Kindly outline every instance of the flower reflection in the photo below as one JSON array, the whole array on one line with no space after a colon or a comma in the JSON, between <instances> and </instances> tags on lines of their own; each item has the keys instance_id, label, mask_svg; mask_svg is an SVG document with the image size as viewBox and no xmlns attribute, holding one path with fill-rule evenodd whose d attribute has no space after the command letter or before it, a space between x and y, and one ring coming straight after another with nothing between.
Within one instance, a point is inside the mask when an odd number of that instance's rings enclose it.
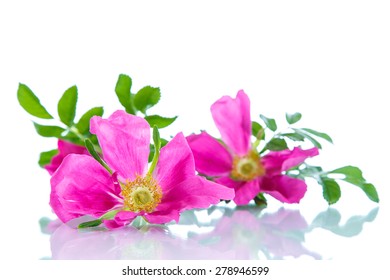
<instances>
[{"instance_id":1,"label":"flower reflection","mask_svg":"<svg viewBox=\"0 0 390 280\"><path fill-rule=\"evenodd\" d=\"M298 257L305 255L310 256L316 259L320 258L319 254L310 251L303 246L304 235L309 226L298 210L290 210L281 208L275 213L269 214L267 213L257 218L256 208L254 208L237 209L233 211L227 211L215 227L213 231L205 235L200 235L197 237L201 243L212 238L217 241L210 245L217 250L227 252L233 252L235 255L235 259L257 259L261 257L265 257L269 259L281 259L287 256Z\"/></svg>"},{"instance_id":2,"label":"flower reflection","mask_svg":"<svg viewBox=\"0 0 390 280\"><path fill-rule=\"evenodd\" d=\"M133 227L128 227L111 231L100 228L93 230L77 230L70 225L44 219L40 221L43 233L51 234L50 243L51 243L52 259L260 259L311 258L320 259L321 255L305 247L305 237L315 229L320 228L327 230L337 235L348 237L357 235L361 232L364 223L374 221L379 208L374 209L365 216L353 216L340 226L341 214L336 210L331 208L318 214L316 218L309 224L298 210L282 208L272 214L258 207L239 207L234 209L216 206L207 210L186 212L178 225L147 225L139 228Z\"/></svg>"},{"instance_id":3,"label":"flower reflection","mask_svg":"<svg viewBox=\"0 0 390 280\"><path fill-rule=\"evenodd\" d=\"M105 230L87 231L79 231L63 224L53 233L50 240L53 259L158 259L218 259L222 257L222 253L216 251L206 247L202 246L191 240L186 240L171 233L167 227L154 225L144 226L139 229L131 227L109 231Z\"/></svg>"}]
</instances>

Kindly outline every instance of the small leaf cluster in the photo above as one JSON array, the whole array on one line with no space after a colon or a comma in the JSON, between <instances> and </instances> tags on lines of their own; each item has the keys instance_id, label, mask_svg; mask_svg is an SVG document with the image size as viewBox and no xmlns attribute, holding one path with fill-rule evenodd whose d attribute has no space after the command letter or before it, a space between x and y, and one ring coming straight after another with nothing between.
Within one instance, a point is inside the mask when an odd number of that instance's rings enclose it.
<instances>
[{"instance_id":1,"label":"small leaf cluster","mask_svg":"<svg viewBox=\"0 0 390 280\"><path fill-rule=\"evenodd\" d=\"M306 164L303 164L300 166L286 172L290 176L295 177L303 179L310 177L316 180L318 184L322 186L324 199L328 202L329 205L336 203L340 199L341 195L341 190L339 182L342 181L346 182L359 188L364 192L369 199L375 202L379 202L379 197L376 189L374 185L366 181L366 180L363 176L362 172L358 167L354 166L346 166L329 171L324 171L321 167L317 166L311 166Z\"/></svg>"},{"instance_id":2,"label":"small leaf cluster","mask_svg":"<svg viewBox=\"0 0 390 280\"><path fill-rule=\"evenodd\" d=\"M288 131L277 132L278 126L275 119L267 117L263 115L259 116L263 124L255 121L252 122L252 135L257 139L255 143L255 149L260 144L260 140L264 142L263 147L259 153L263 154L270 151L281 151L289 148L289 144L294 147L296 142L302 143L306 141L319 149L323 148L320 142L324 140L333 144L333 140L328 134L309 128L301 128L291 127L301 120L302 114L297 112L292 114L286 113L285 117L289 126ZM292 177L303 179L310 177L316 180L323 190L323 196L329 205L336 203L341 198L341 189L338 181L343 181L358 187L364 192L369 199L375 202L379 202L378 194L374 185L366 181L362 174L362 172L358 167L352 166L346 166L329 171L324 171L320 166L311 166L304 163L287 171L286 174ZM261 192L254 199L255 203L260 206L266 204L266 200ZM270 131L272 136L268 138L265 137Z\"/></svg>"},{"instance_id":3,"label":"small leaf cluster","mask_svg":"<svg viewBox=\"0 0 390 280\"><path fill-rule=\"evenodd\" d=\"M302 117L302 113L294 113L292 114L286 113L286 120L289 125L289 131L277 132L278 126L275 119L266 117L266 116L260 114L259 116L263 123L263 126L259 122L253 121L252 124L252 135L256 137L259 140L266 140L266 130L270 130L273 134L271 138L267 141L264 146L260 153L263 153L267 151L279 151L283 150L288 149L289 145L287 144L296 144L294 142L303 142L308 141L317 148L322 149L322 145L320 142L321 140L325 140L333 144L332 138L328 134L321 132L308 128L299 128L291 127L291 125L295 124L300 121Z\"/></svg>"},{"instance_id":4,"label":"small leaf cluster","mask_svg":"<svg viewBox=\"0 0 390 280\"><path fill-rule=\"evenodd\" d=\"M161 96L160 88L156 87L146 86L142 88L135 93L132 93L132 80L128 75L120 74L115 89L116 94L121 105L125 108L126 112L130 114L137 115L137 113L143 113L145 120L147 120L151 127L157 126L158 129L164 128L172 124L176 120L177 116L173 117L163 117L159 115L148 115L147 110L151 108L157 104L160 100Z\"/></svg>"},{"instance_id":5,"label":"small leaf cluster","mask_svg":"<svg viewBox=\"0 0 390 280\"><path fill-rule=\"evenodd\" d=\"M78 97L78 91L77 86L73 86L67 89L62 95L57 104L57 112L58 118L53 117L48 111L37 96L27 85L20 83L17 92L17 97L21 107L28 113L41 121L33 121L36 132L43 137L52 137L64 140L80 146L85 146L89 152L96 151L96 156L102 151L95 135L90 134L90 119L94 116L103 116L104 112L104 107L95 107L90 109L86 112L77 120L75 120ZM128 75L120 74L115 87L115 92L120 102L125 109L127 113L136 115L140 112L151 127L163 128L169 126L175 121L177 117L164 117L157 115L147 115L147 111L158 103L161 97L161 93L159 88L148 86L143 87L135 94L131 92L132 80ZM53 157L59 153L58 149L53 149L41 153L38 164L42 167L50 163ZM154 146L151 146L150 162L154 155ZM164 146L168 141L161 138L161 146Z\"/></svg>"},{"instance_id":6,"label":"small leaf cluster","mask_svg":"<svg viewBox=\"0 0 390 280\"><path fill-rule=\"evenodd\" d=\"M50 124L42 124L37 122L33 122L36 131L40 136L47 137L52 137L60 139L79 145L84 145L84 140L89 139L94 145L98 146L96 137L89 132L90 124L90 119L94 116L102 116L104 112L103 107L95 107L90 109L81 116L77 121L75 120L78 97L78 90L76 86L72 86L64 92L58 102L57 107L58 120L54 119L53 114L50 114L46 108L41 103L39 99L27 85L23 84L19 84L17 95L18 100L23 109L31 115ZM43 167L51 161L52 157L59 153L57 149L53 149L53 150L42 152L38 162L41 167Z\"/></svg>"}]
</instances>

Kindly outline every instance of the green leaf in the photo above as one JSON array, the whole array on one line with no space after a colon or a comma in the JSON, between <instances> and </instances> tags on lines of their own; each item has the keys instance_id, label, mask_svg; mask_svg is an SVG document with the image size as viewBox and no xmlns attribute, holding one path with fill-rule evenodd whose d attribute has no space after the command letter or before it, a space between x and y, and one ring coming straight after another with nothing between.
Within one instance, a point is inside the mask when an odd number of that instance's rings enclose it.
<instances>
[{"instance_id":1,"label":"green leaf","mask_svg":"<svg viewBox=\"0 0 390 280\"><path fill-rule=\"evenodd\" d=\"M17 96L19 103L25 111L34 116L39 118L46 119L53 119L53 118L42 105L40 101L36 95L32 92L30 88L26 85L19 83L18 91L17 92Z\"/></svg>"},{"instance_id":2,"label":"green leaf","mask_svg":"<svg viewBox=\"0 0 390 280\"><path fill-rule=\"evenodd\" d=\"M147 109L151 108L152 107L157 104L160 99L161 95L160 90L159 88L155 88L150 86L146 86L138 91L136 95L135 93L134 100L134 104L136 108L140 111L145 114Z\"/></svg>"},{"instance_id":3,"label":"green leaf","mask_svg":"<svg viewBox=\"0 0 390 280\"><path fill-rule=\"evenodd\" d=\"M362 172L358 167L352 166L345 166L340 168L339 168L329 172L327 173L334 174L342 174L346 176L348 178L353 178L365 181L365 180L363 177Z\"/></svg>"},{"instance_id":4,"label":"green leaf","mask_svg":"<svg viewBox=\"0 0 390 280\"><path fill-rule=\"evenodd\" d=\"M304 131L300 129L297 129L293 128L293 129L296 133L300 135L309 141L316 147L320 149L322 149L322 145L315 139Z\"/></svg>"},{"instance_id":5,"label":"green leaf","mask_svg":"<svg viewBox=\"0 0 390 280\"><path fill-rule=\"evenodd\" d=\"M349 183L358 187L364 191L364 192L369 199L375 202L379 202L379 198L378 193L376 189L373 184L368 183L364 180L361 180L357 178L349 177L347 177L343 179L340 179L348 183Z\"/></svg>"},{"instance_id":6,"label":"green leaf","mask_svg":"<svg viewBox=\"0 0 390 280\"><path fill-rule=\"evenodd\" d=\"M327 134L322 132L320 132L310 129L306 128L302 128L302 130L316 136L326 140L327 141L331 143L333 143L333 141L331 137Z\"/></svg>"},{"instance_id":7,"label":"green leaf","mask_svg":"<svg viewBox=\"0 0 390 280\"><path fill-rule=\"evenodd\" d=\"M151 127L156 126L160 129L168 126L174 122L176 120L177 116L170 118L162 117L158 115L148 115L150 116L145 116L145 120L148 122Z\"/></svg>"},{"instance_id":8,"label":"green leaf","mask_svg":"<svg viewBox=\"0 0 390 280\"><path fill-rule=\"evenodd\" d=\"M115 89L116 94L119 100L119 101L126 110L127 113L135 115L135 111L132 102L133 95L131 94L132 80L129 76L124 74L120 74L118 78L118 80Z\"/></svg>"},{"instance_id":9,"label":"green leaf","mask_svg":"<svg viewBox=\"0 0 390 280\"><path fill-rule=\"evenodd\" d=\"M267 143L265 148L272 151L279 151L283 150L288 149L288 148L287 144L285 140L280 138L273 138Z\"/></svg>"},{"instance_id":10,"label":"green leaf","mask_svg":"<svg viewBox=\"0 0 390 280\"><path fill-rule=\"evenodd\" d=\"M302 115L301 113L297 112L292 114L286 113L286 119L289 124L293 124L298 122L301 119Z\"/></svg>"},{"instance_id":11,"label":"green leaf","mask_svg":"<svg viewBox=\"0 0 390 280\"><path fill-rule=\"evenodd\" d=\"M81 229L86 228L100 226L98 225L102 224L102 220L98 219L96 220L94 220L82 223L78 225L78 228Z\"/></svg>"},{"instance_id":12,"label":"green leaf","mask_svg":"<svg viewBox=\"0 0 390 280\"><path fill-rule=\"evenodd\" d=\"M379 196L376 189L374 185L370 183L362 183L364 184L359 184L359 186L365 193L369 199L373 201L378 203L379 201ZM350 181L346 180L344 180L348 182Z\"/></svg>"},{"instance_id":13,"label":"green leaf","mask_svg":"<svg viewBox=\"0 0 390 280\"><path fill-rule=\"evenodd\" d=\"M321 177L320 184L322 185L323 189L323 196L325 200L329 203L329 205L333 204L337 202L341 196L341 192L340 187L336 181L332 179L325 177Z\"/></svg>"},{"instance_id":14,"label":"green leaf","mask_svg":"<svg viewBox=\"0 0 390 280\"><path fill-rule=\"evenodd\" d=\"M36 130L38 134L44 137L52 137L61 138L61 134L65 131L65 129L57 126L46 126L38 124L34 122L34 125Z\"/></svg>"},{"instance_id":15,"label":"green leaf","mask_svg":"<svg viewBox=\"0 0 390 280\"><path fill-rule=\"evenodd\" d=\"M275 119L265 117L265 116L260 114L260 118L263 120L266 125L270 130L275 132L277 129L277 125Z\"/></svg>"},{"instance_id":16,"label":"green leaf","mask_svg":"<svg viewBox=\"0 0 390 280\"><path fill-rule=\"evenodd\" d=\"M265 139L265 136L264 129L258 122L252 121L252 135L257 138L259 138L260 135L261 137L261 139ZM261 135L258 134L261 133Z\"/></svg>"},{"instance_id":17,"label":"green leaf","mask_svg":"<svg viewBox=\"0 0 390 280\"><path fill-rule=\"evenodd\" d=\"M76 111L76 107L78 96L77 88L78 87L74 86L66 90L60 99L57 106L58 110L58 114L62 123L63 123L69 127L73 125L73 122L75 117Z\"/></svg>"},{"instance_id":18,"label":"green leaf","mask_svg":"<svg viewBox=\"0 0 390 280\"><path fill-rule=\"evenodd\" d=\"M267 206L267 199L265 198L263 193L259 193L254 199L255 204L258 206Z\"/></svg>"},{"instance_id":19,"label":"green leaf","mask_svg":"<svg viewBox=\"0 0 390 280\"><path fill-rule=\"evenodd\" d=\"M362 174L362 172L358 167L352 166L344 166L346 167L339 168L332 171L328 172L328 174L341 174L345 176L346 177L341 179L362 189L365 193L369 199L375 202L379 202L379 197L376 189L374 185L367 182L366 181Z\"/></svg>"},{"instance_id":20,"label":"green leaf","mask_svg":"<svg viewBox=\"0 0 390 280\"><path fill-rule=\"evenodd\" d=\"M85 147L86 147L88 151L94 159L100 163L110 174L113 174L113 172L109 166L102 160L100 156L96 151L93 144L89 139L85 139Z\"/></svg>"},{"instance_id":21,"label":"green leaf","mask_svg":"<svg viewBox=\"0 0 390 280\"><path fill-rule=\"evenodd\" d=\"M83 134L89 131L90 123L90 119L94 116L102 116L104 112L104 111L103 107L96 107L89 110L85 113L83 115L75 126L81 134Z\"/></svg>"},{"instance_id":22,"label":"green leaf","mask_svg":"<svg viewBox=\"0 0 390 280\"><path fill-rule=\"evenodd\" d=\"M38 163L40 167L44 168L44 166L48 165L51 161L53 157L59 153L58 149L53 149L55 150L46 151L41 153L39 159Z\"/></svg>"},{"instance_id":23,"label":"green leaf","mask_svg":"<svg viewBox=\"0 0 390 280\"><path fill-rule=\"evenodd\" d=\"M300 134L296 133L284 133L280 135L283 136L287 137L292 140L295 141L304 141L305 139L305 137Z\"/></svg>"}]
</instances>

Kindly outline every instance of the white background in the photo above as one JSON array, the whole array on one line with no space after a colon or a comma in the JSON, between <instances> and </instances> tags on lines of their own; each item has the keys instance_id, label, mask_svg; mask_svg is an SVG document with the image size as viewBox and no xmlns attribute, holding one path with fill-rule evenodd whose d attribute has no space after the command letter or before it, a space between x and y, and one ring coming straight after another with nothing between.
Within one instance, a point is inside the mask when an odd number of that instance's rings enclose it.
<instances>
[{"instance_id":1,"label":"white background","mask_svg":"<svg viewBox=\"0 0 390 280\"><path fill-rule=\"evenodd\" d=\"M325 145L320 157L313 162L330 169L349 164L360 166L368 180L376 185L381 199L378 218L352 243L340 238L339 244L327 244L326 235L309 241L321 250L336 250L328 255L347 261L353 258L381 261L388 249L389 191L389 127L388 104L390 64L390 11L388 1L197 1L0 1L0 12L1 180L1 257L7 260L37 260L49 251L48 240L40 233L37 221L41 216L52 216L48 203L50 190L49 177L36 163L40 152L54 148L56 144L53 139L43 139L36 135L29 115L22 110L15 97L19 82L27 84L40 98L53 115L56 111L56 103L65 90L76 83L79 90L79 115L94 106L105 105L106 115L121 107L114 94L115 83L120 73L129 74L133 79L133 89L138 89L148 84L161 87L162 100L153 111L165 116L180 115L174 126L162 132L166 137L182 130L186 134L205 128L218 137L209 112L210 105L224 94L234 96L239 89L244 89L251 98L252 117L257 118L259 113L276 118L283 124L284 112L300 111L303 115L302 125L327 132L334 138L335 146ZM375 206L358 188L343 184L343 196L335 207L346 215L365 214ZM310 218L327 207L319 187L314 182L299 207ZM278 206L278 202L271 200L271 207Z\"/></svg>"}]
</instances>

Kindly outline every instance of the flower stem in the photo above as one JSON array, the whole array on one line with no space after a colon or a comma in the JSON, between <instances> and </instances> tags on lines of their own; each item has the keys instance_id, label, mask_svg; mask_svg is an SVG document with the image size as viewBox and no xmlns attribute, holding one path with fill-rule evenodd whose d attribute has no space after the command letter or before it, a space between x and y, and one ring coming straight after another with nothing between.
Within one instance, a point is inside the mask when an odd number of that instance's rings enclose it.
<instances>
[{"instance_id":1,"label":"flower stem","mask_svg":"<svg viewBox=\"0 0 390 280\"><path fill-rule=\"evenodd\" d=\"M89 138L87 137L86 137L80 133L78 129L74 126L70 126L72 127L68 127L68 130L74 134L83 142L87 139ZM100 154L102 154L102 150L100 146L93 144L95 150Z\"/></svg>"},{"instance_id":2,"label":"flower stem","mask_svg":"<svg viewBox=\"0 0 390 280\"><path fill-rule=\"evenodd\" d=\"M76 135L80 140L84 141L86 138L86 137L82 135L76 127L72 126L67 128L69 129L69 131Z\"/></svg>"},{"instance_id":3,"label":"flower stem","mask_svg":"<svg viewBox=\"0 0 390 280\"><path fill-rule=\"evenodd\" d=\"M116 209L117 210L112 210L106 213L99 218L101 220L110 220L114 218L115 216L120 210Z\"/></svg>"},{"instance_id":4,"label":"flower stem","mask_svg":"<svg viewBox=\"0 0 390 280\"><path fill-rule=\"evenodd\" d=\"M96 151L94 146L92 142L88 139L85 139L85 146L88 151L94 159L100 163L110 174L114 174L113 173L112 169L108 166L106 162L104 162L104 161Z\"/></svg>"}]
</instances>

